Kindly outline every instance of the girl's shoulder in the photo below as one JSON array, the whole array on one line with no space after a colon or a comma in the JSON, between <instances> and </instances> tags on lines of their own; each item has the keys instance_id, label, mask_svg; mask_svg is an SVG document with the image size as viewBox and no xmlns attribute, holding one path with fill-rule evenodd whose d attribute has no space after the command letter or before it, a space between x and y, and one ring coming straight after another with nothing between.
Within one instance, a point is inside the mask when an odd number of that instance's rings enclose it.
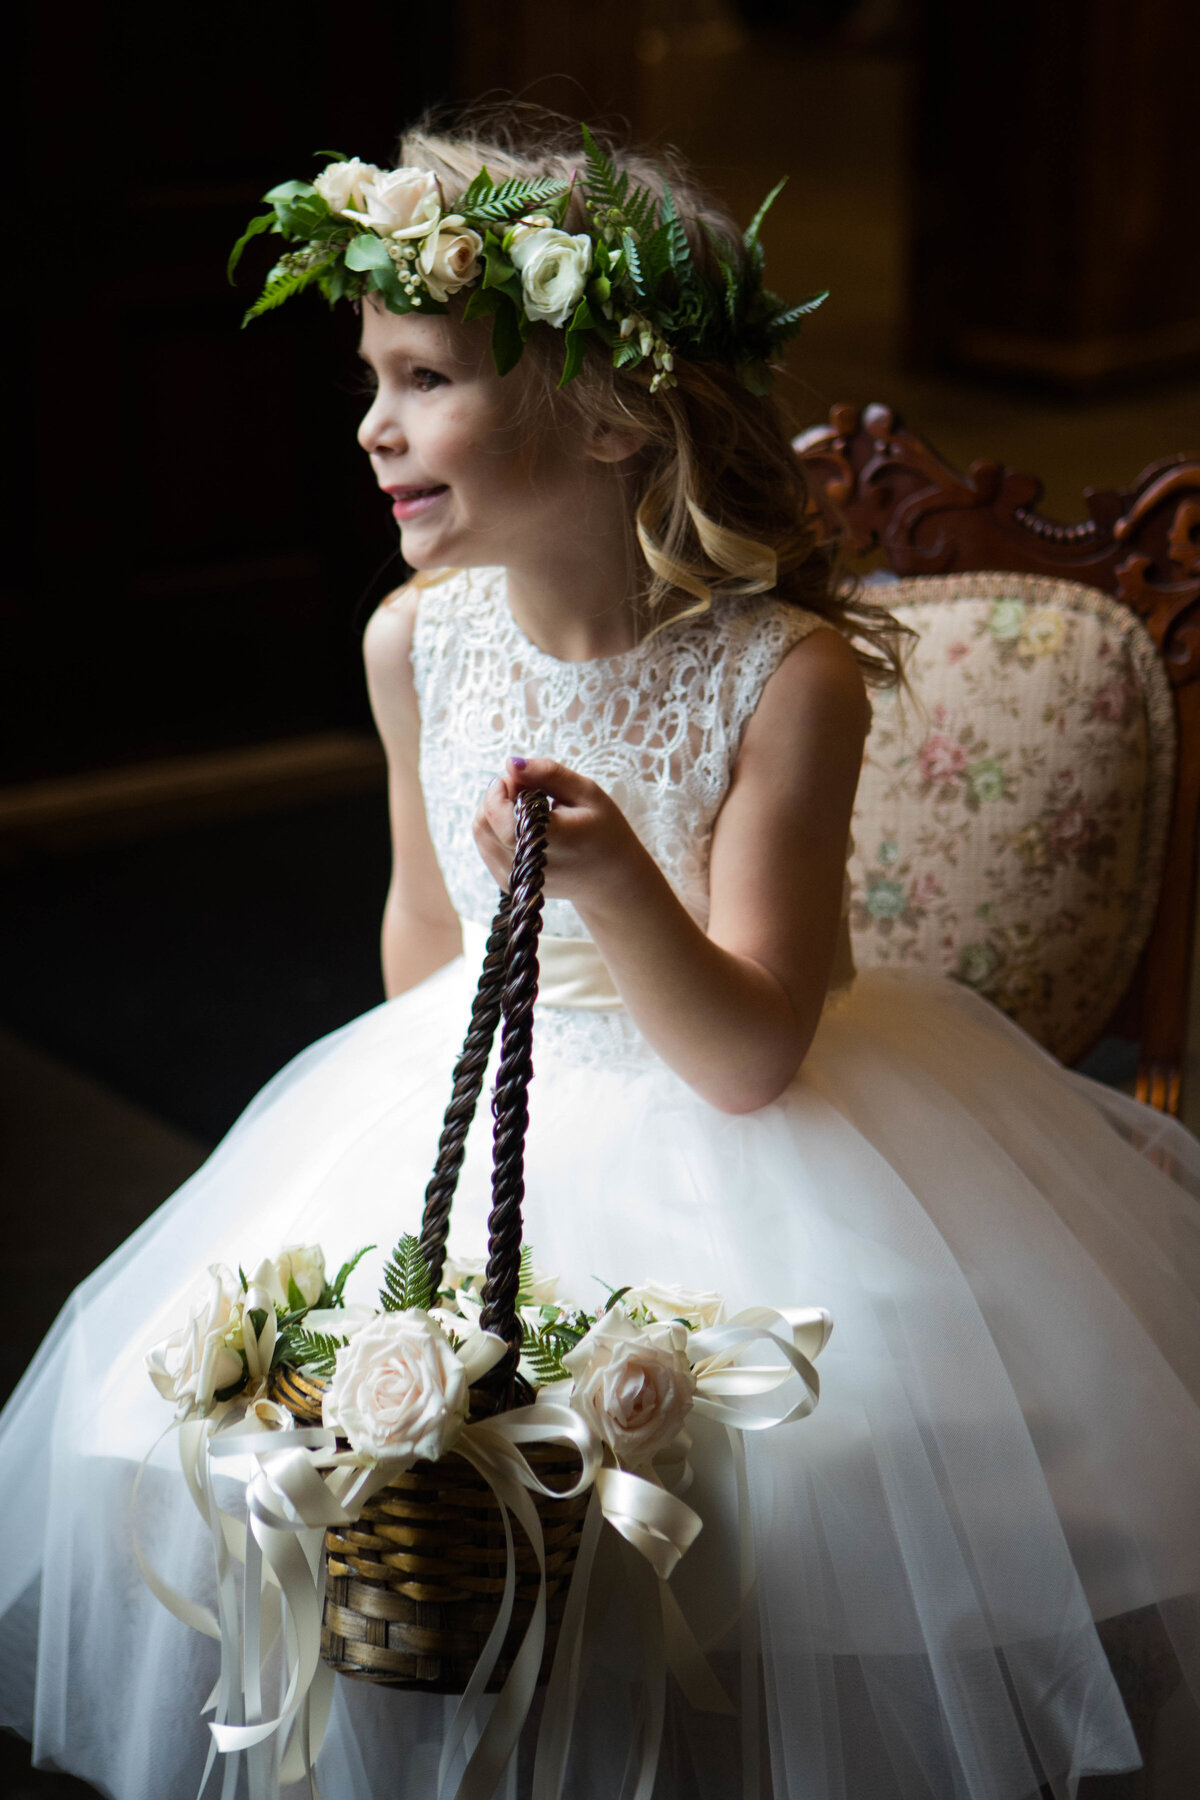
<instances>
[{"instance_id":1,"label":"girl's shoulder","mask_svg":"<svg viewBox=\"0 0 1200 1800\"><path fill-rule=\"evenodd\" d=\"M723 666L731 689L741 703L753 706L764 685L796 646L816 634L845 641L833 622L768 592L745 596L718 596L709 613L696 620L699 629L707 628L711 638L710 655Z\"/></svg>"},{"instance_id":2,"label":"girl's shoulder","mask_svg":"<svg viewBox=\"0 0 1200 1800\"><path fill-rule=\"evenodd\" d=\"M783 646L783 653L818 629L837 629L829 619L781 598L773 591L744 596L720 596L714 601L710 616L716 629L732 644L746 644L762 641L767 644Z\"/></svg>"},{"instance_id":3,"label":"girl's shoulder","mask_svg":"<svg viewBox=\"0 0 1200 1800\"><path fill-rule=\"evenodd\" d=\"M736 753L769 687L773 697L771 710L824 716L826 710L855 720L869 714L857 656L849 640L833 621L770 593L720 598L713 606L711 620L712 641L708 653L712 670L710 690L728 742Z\"/></svg>"}]
</instances>

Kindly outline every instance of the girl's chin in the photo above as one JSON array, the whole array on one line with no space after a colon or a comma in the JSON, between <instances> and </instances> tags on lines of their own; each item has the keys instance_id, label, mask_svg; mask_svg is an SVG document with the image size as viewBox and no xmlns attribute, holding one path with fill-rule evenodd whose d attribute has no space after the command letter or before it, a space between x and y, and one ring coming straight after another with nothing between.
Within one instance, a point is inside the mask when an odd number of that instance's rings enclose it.
<instances>
[{"instance_id":1,"label":"girl's chin","mask_svg":"<svg viewBox=\"0 0 1200 1800\"><path fill-rule=\"evenodd\" d=\"M422 529L415 521L400 525L400 548L405 561L415 572L449 567L454 560L448 553L448 540L445 533L429 529Z\"/></svg>"}]
</instances>

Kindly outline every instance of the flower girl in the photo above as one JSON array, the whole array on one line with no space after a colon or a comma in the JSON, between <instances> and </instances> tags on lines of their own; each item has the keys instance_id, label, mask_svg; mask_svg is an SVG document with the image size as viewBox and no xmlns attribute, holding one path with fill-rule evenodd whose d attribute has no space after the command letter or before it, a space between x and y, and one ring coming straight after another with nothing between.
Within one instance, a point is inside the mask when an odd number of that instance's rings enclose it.
<instances>
[{"instance_id":1,"label":"flower girl","mask_svg":"<svg viewBox=\"0 0 1200 1800\"><path fill-rule=\"evenodd\" d=\"M208 1164L73 1296L3 1417L3 1719L33 1738L36 1760L83 1774L116 1800L182 1800L198 1791L210 1747L204 1699L235 1720L210 1620L222 1613L233 1483L192 1463L190 1493L164 1429L174 1400L185 1431L286 1425L270 1378L282 1361L331 1373L325 1408L358 1478L389 1453L411 1461L470 1443L465 1394L490 1343L471 1262L487 1250L491 1121L469 1132L438 1305L388 1265L407 1310L368 1310L390 1246L414 1232L497 898L510 879L522 795L548 794L544 915L525 1169L524 1233L543 1275L521 1266L526 1372L553 1377L596 1478L625 1476L696 1522L660 1615L695 1651L690 1678L648 1681L640 1559L614 1531L600 1541L570 1679L571 1742L533 1759L539 1706L516 1750L480 1785L488 1702L465 1733L453 1699L337 1680L314 1776L327 1800L423 1800L455 1793L675 1800L1028 1800L1140 1764L1106 1645L1133 1645L1162 1690L1157 1793L1185 1766L1200 1685L1200 1310L1196 1289L1200 1150L1182 1129L1062 1068L978 996L946 980L852 967L844 862L872 686L896 679L898 634L887 616L837 583L805 513L801 478L769 387L772 364L815 300L788 306L763 284L762 211L742 235L675 162L667 166L519 120L408 134L393 172L348 158L275 190L237 249L271 231L286 241L255 315L308 286L357 304L374 395L358 432L416 578L381 606L366 631L367 681L388 760L394 867L382 928L387 1003L302 1054L263 1091ZM785 1412L735 1415L762 1370L730 1347L770 1336L779 1380L801 1381L803 1424L763 1430ZM539 1736L562 1734L563 1688L550 1687ZM250 1754L245 1780L262 1795L278 1775Z\"/></svg>"}]
</instances>

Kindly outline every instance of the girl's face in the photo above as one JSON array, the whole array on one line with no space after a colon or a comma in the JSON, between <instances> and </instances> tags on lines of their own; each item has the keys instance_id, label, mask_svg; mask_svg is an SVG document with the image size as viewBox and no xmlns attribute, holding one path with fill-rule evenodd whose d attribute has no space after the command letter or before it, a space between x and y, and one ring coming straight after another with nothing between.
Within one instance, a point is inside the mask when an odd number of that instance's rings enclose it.
<instances>
[{"instance_id":1,"label":"girl's face","mask_svg":"<svg viewBox=\"0 0 1200 1800\"><path fill-rule=\"evenodd\" d=\"M391 496L406 562L414 569L520 564L548 530L559 536L597 466L579 434L521 404L535 373L524 363L501 379L492 363L489 320L461 323L451 316L393 315L375 303L364 308L360 353L375 376L378 389L357 434L381 489Z\"/></svg>"}]
</instances>

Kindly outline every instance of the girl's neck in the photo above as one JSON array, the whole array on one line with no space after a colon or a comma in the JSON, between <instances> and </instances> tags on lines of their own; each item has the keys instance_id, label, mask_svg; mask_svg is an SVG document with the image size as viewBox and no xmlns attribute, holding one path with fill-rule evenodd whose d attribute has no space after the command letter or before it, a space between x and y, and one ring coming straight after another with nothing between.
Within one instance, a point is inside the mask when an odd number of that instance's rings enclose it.
<instances>
[{"instance_id":1,"label":"girl's neck","mask_svg":"<svg viewBox=\"0 0 1200 1800\"><path fill-rule=\"evenodd\" d=\"M507 599L510 612L523 635L542 652L563 663L584 662L616 656L634 647L644 632L644 621L634 601L618 586L615 602L612 587L594 589L580 580L563 589L540 581L528 582L523 573L511 568L507 571Z\"/></svg>"},{"instance_id":2,"label":"girl's neck","mask_svg":"<svg viewBox=\"0 0 1200 1800\"><path fill-rule=\"evenodd\" d=\"M510 610L523 635L548 655L562 662L581 662L614 656L631 649L645 632L645 620L638 601L644 586L645 567L636 539L625 485L610 467L598 471L582 508L563 521L563 527L507 559L507 597Z\"/></svg>"}]
</instances>

